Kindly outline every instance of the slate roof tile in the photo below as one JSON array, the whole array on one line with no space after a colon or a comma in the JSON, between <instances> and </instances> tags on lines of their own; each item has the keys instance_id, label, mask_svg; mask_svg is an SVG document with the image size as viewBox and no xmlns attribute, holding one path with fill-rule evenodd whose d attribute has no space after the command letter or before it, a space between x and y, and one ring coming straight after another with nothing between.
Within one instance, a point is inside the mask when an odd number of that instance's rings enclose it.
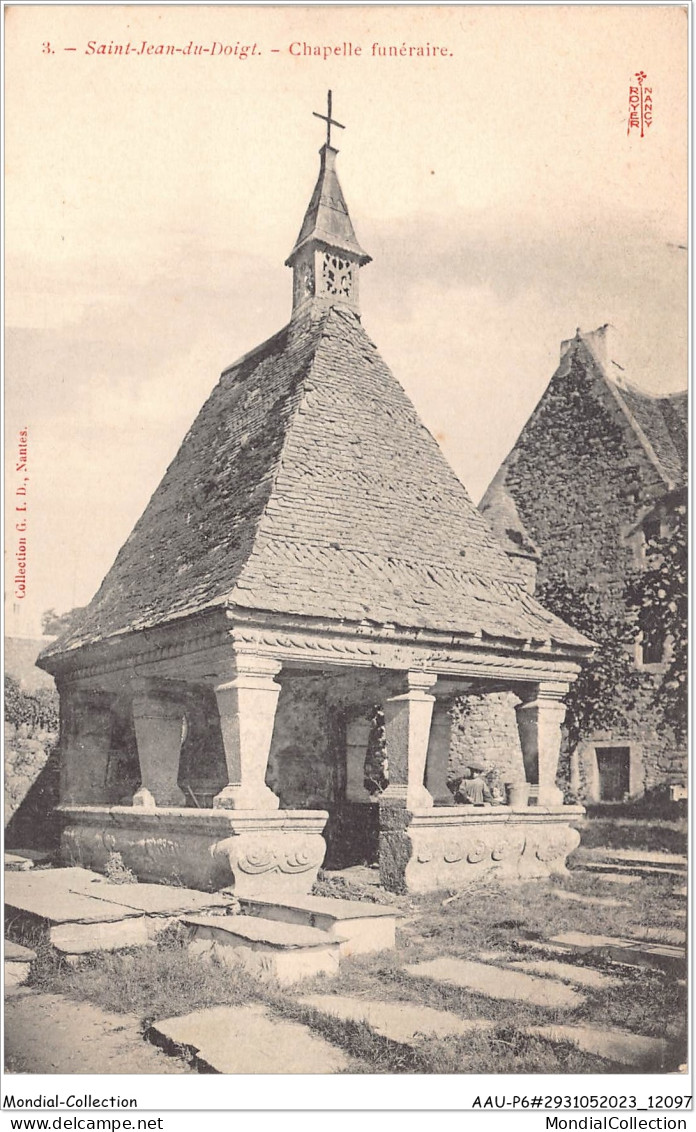
<instances>
[{"instance_id":1,"label":"slate roof tile","mask_svg":"<svg viewBox=\"0 0 696 1132\"><path fill-rule=\"evenodd\" d=\"M686 483L688 468L688 399L686 391L663 397L652 396L634 387L624 385L616 387L629 411L650 444L668 480L680 487Z\"/></svg>"}]
</instances>

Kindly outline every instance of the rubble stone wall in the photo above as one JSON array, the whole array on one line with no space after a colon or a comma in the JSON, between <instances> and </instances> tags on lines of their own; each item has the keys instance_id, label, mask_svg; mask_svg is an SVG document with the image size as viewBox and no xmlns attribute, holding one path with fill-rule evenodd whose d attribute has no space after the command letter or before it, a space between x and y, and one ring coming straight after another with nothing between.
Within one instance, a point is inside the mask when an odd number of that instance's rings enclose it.
<instances>
[{"instance_id":1,"label":"rubble stone wall","mask_svg":"<svg viewBox=\"0 0 696 1132\"><path fill-rule=\"evenodd\" d=\"M593 585L604 599L606 612L624 616L624 587L627 573L637 568L635 530L641 515L666 488L630 423L617 408L610 387L589 373L575 360L568 371L558 370L506 462L505 486L512 497L528 533L542 553L537 582L561 580L572 586ZM616 731L611 742L638 745L641 765L642 792L668 782L686 782L686 748L678 744L654 697L661 673L642 670L641 688L635 693L619 685L615 689L616 704L625 722Z\"/></svg>"}]
</instances>

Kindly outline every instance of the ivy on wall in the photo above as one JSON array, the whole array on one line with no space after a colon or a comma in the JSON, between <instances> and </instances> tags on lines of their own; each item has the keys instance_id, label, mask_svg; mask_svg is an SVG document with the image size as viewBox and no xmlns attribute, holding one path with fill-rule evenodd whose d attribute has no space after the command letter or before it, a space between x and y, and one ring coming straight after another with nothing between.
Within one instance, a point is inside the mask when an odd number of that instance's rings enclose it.
<instances>
[{"instance_id":1,"label":"ivy on wall","mask_svg":"<svg viewBox=\"0 0 696 1132\"><path fill-rule=\"evenodd\" d=\"M570 749L574 750L580 741L595 731L603 731L622 726L627 722L627 714L635 707L635 697L643 683L642 674L636 669L628 651L636 637L632 616L617 609L608 610L598 589L588 584L571 587L564 579L541 582L535 595L544 607L590 638L597 646L595 654L583 667L566 698L567 708L566 725ZM624 694L618 699L615 693L620 687Z\"/></svg>"},{"instance_id":2,"label":"ivy on wall","mask_svg":"<svg viewBox=\"0 0 696 1132\"><path fill-rule=\"evenodd\" d=\"M627 603L635 634L640 633L644 639L658 639L669 643L667 667L655 689L653 704L659 705L665 720L672 728L677 739L686 739L688 704L688 523L685 504L680 504L671 516L670 532L666 536L649 540L646 546L647 568L629 578L626 588Z\"/></svg>"}]
</instances>

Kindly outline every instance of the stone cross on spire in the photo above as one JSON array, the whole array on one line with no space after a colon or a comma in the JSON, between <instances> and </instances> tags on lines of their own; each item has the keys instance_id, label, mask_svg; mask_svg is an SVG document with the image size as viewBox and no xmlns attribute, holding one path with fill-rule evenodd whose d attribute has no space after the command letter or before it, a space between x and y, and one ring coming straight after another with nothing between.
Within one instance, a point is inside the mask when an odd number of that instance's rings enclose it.
<instances>
[{"instance_id":1,"label":"stone cross on spire","mask_svg":"<svg viewBox=\"0 0 696 1132\"><path fill-rule=\"evenodd\" d=\"M313 112L313 115L325 121L327 125L327 130L326 145L331 148L331 125L335 126L344 130L345 126L332 118L332 91L328 89L327 100L327 114L323 115L317 112Z\"/></svg>"}]
</instances>

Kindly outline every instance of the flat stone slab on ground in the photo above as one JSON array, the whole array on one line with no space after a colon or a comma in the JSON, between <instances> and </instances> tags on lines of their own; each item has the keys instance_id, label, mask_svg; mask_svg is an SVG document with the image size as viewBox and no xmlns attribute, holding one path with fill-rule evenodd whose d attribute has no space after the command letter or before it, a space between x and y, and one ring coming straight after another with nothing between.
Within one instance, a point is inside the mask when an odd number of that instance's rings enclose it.
<instances>
[{"instance_id":1,"label":"flat stone slab on ground","mask_svg":"<svg viewBox=\"0 0 696 1132\"><path fill-rule=\"evenodd\" d=\"M331 938L341 938L341 955L345 957L356 954L373 952L395 947L396 920L402 914L393 907L364 902L306 895L284 900L242 898L240 902L246 914L290 924L299 924L322 930Z\"/></svg>"},{"instance_id":2,"label":"flat stone slab on ground","mask_svg":"<svg viewBox=\"0 0 696 1132\"><path fill-rule=\"evenodd\" d=\"M550 894L554 897L568 901L580 903L590 906L610 907L617 908L630 906L628 902L624 901L620 901L612 897L602 897L573 892L565 889L550 888Z\"/></svg>"},{"instance_id":3,"label":"flat stone slab on ground","mask_svg":"<svg viewBox=\"0 0 696 1132\"><path fill-rule=\"evenodd\" d=\"M4 868L8 871L25 871L34 868L34 861L27 857L9 852L5 852L4 857Z\"/></svg>"},{"instance_id":4,"label":"flat stone slab on ground","mask_svg":"<svg viewBox=\"0 0 696 1132\"><path fill-rule=\"evenodd\" d=\"M7 1073L58 1074L179 1074L192 1072L182 1059L167 1056L144 1041L140 1029L140 1019L133 1015L106 1012L91 1003L74 1001L58 994L43 994L30 991L11 996L5 1003L5 1053Z\"/></svg>"},{"instance_id":5,"label":"flat stone slab on ground","mask_svg":"<svg viewBox=\"0 0 696 1132\"><path fill-rule=\"evenodd\" d=\"M300 895L286 900L242 898L240 902L243 907L257 907L265 909L295 909L319 916L326 916L338 920L349 920L359 918L401 917L399 910L387 905L379 905L366 901L348 900L310 895Z\"/></svg>"},{"instance_id":6,"label":"flat stone slab on ground","mask_svg":"<svg viewBox=\"0 0 696 1132\"><path fill-rule=\"evenodd\" d=\"M30 963L36 959L36 953L32 950L9 939L4 939L4 957L5 961Z\"/></svg>"},{"instance_id":7,"label":"flat stone slab on ground","mask_svg":"<svg viewBox=\"0 0 696 1132\"><path fill-rule=\"evenodd\" d=\"M25 912L54 924L73 922L92 923L118 920L142 915L174 917L183 913L226 908L232 903L229 897L173 886L141 883L122 885L111 883L99 874L75 866L63 869L36 870L30 873L8 874L5 884L5 903L14 909Z\"/></svg>"},{"instance_id":8,"label":"flat stone slab on ground","mask_svg":"<svg viewBox=\"0 0 696 1132\"><path fill-rule=\"evenodd\" d=\"M684 869L674 866L656 866L637 862L625 863L615 860L609 861L598 860L594 861L584 861L582 867L586 870L599 875L605 875L620 874L624 871L628 874L632 873L641 877L682 877L686 874Z\"/></svg>"},{"instance_id":9,"label":"flat stone slab on ground","mask_svg":"<svg viewBox=\"0 0 696 1132\"><path fill-rule=\"evenodd\" d=\"M183 922L187 925L215 930L251 943L260 943L281 949L290 949L324 947L330 942L325 933L315 928L243 915L225 916L201 916L183 916Z\"/></svg>"},{"instance_id":10,"label":"flat stone slab on ground","mask_svg":"<svg viewBox=\"0 0 696 1132\"><path fill-rule=\"evenodd\" d=\"M510 965L515 970L521 970L530 974L572 982L585 988L599 990L620 985L625 981L615 976L607 975L592 968L575 966L570 963L565 963L554 960L513 960Z\"/></svg>"},{"instance_id":11,"label":"flat stone slab on ground","mask_svg":"<svg viewBox=\"0 0 696 1132\"><path fill-rule=\"evenodd\" d=\"M8 991L21 987L27 982L31 971L31 963L9 962L6 960L4 964L4 982L5 990Z\"/></svg>"},{"instance_id":12,"label":"flat stone slab on ground","mask_svg":"<svg viewBox=\"0 0 696 1132\"><path fill-rule=\"evenodd\" d=\"M350 883L378 888L381 888L380 872L377 866L354 865L341 869L325 871L326 879L343 879Z\"/></svg>"},{"instance_id":13,"label":"flat stone slab on ground","mask_svg":"<svg viewBox=\"0 0 696 1132\"><path fill-rule=\"evenodd\" d=\"M647 1071L658 1072L664 1071L664 1066L670 1047L666 1041L633 1034L628 1032L595 1029L591 1027L580 1027L559 1025L529 1027L526 1032L554 1042L570 1042L582 1051L622 1064Z\"/></svg>"},{"instance_id":14,"label":"flat stone slab on ground","mask_svg":"<svg viewBox=\"0 0 696 1132\"><path fill-rule=\"evenodd\" d=\"M36 958L36 953L28 948L6 939L4 943L4 980L6 989L22 986L28 979L31 969L31 964Z\"/></svg>"},{"instance_id":15,"label":"flat stone slab on ground","mask_svg":"<svg viewBox=\"0 0 696 1132\"><path fill-rule=\"evenodd\" d=\"M22 912L53 924L73 922L92 923L118 920L143 913L109 901L95 899L85 894L85 886L92 880L101 880L98 874L76 868L6 873L3 899L7 908L17 912Z\"/></svg>"},{"instance_id":16,"label":"flat stone slab on ground","mask_svg":"<svg viewBox=\"0 0 696 1132\"><path fill-rule=\"evenodd\" d=\"M679 854L673 854L660 851L645 851L634 849L621 849L599 848L585 851L595 855L603 860L611 861L636 862L644 864L667 865L676 865L686 870L688 862L686 856Z\"/></svg>"},{"instance_id":17,"label":"flat stone slab on ground","mask_svg":"<svg viewBox=\"0 0 696 1132\"><path fill-rule=\"evenodd\" d=\"M409 1002L369 1000L337 995L311 995L297 999L298 1003L345 1020L364 1022L376 1033L394 1042L411 1046L424 1039L466 1035L479 1030L492 1028L496 1023L483 1019L463 1019L452 1013Z\"/></svg>"},{"instance_id":18,"label":"flat stone slab on ground","mask_svg":"<svg viewBox=\"0 0 696 1132\"><path fill-rule=\"evenodd\" d=\"M684 929L665 927L646 927L635 925L631 925L630 929L632 938L639 940L661 943L683 947L686 942L686 933Z\"/></svg>"},{"instance_id":19,"label":"flat stone slab on ground","mask_svg":"<svg viewBox=\"0 0 696 1132\"><path fill-rule=\"evenodd\" d=\"M601 880L604 882L627 885L641 883L643 879L642 875L631 873L607 872L601 871ZM584 864L571 872L579 872L584 871L587 866ZM598 875L594 870L591 870L593 877Z\"/></svg>"},{"instance_id":20,"label":"flat stone slab on ground","mask_svg":"<svg viewBox=\"0 0 696 1132\"><path fill-rule=\"evenodd\" d=\"M123 884L113 884L101 877L84 888L84 893L93 899L104 900L130 910L149 915L175 916L185 913L193 913L213 909L227 909L233 904L231 898L212 893L181 887L149 883Z\"/></svg>"},{"instance_id":21,"label":"flat stone slab on ground","mask_svg":"<svg viewBox=\"0 0 696 1132\"><path fill-rule=\"evenodd\" d=\"M562 958L566 958L569 953L569 948L564 945L552 943L548 941L544 941L524 939L519 939L515 941L515 947L521 952L541 953L543 956L552 955L556 955Z\"/></svg>"},{"instance_id":22,"label":"flat stone slab on ground","mask_svg":"<svg viewBox=\"0 0 696 1132\"><path fill-rule=\"evenodd\" d=\"M492 998L526 1002L538 1006L575 1008L584 1002L584 996L577 991L559 982L479 962L446 957L442 957L405 967L406 972L413 977L426 978L460 987Z\"/></svg>"},{"instance_id":23,"label":"flat stone slab on ground","mask_svg":"<svg viewBox=\"0 0 696 1132\"><path fill-rule=\"evenodd\" d=\"M92 923L77 923L71 922L53 925L50 930L49 939L55 949L69 956L77 956L100 951L112 951L132 947L147 946L151 941L151 932L147 917L141 915L115 920Z\"/></svg>"},{"instance_id":24,"label":"flat stone slab on ground","mask_svg":"<svg viewBox=\"0 0 696 1132\"><path fill-rule=\"evenodd\" d=\"M329 1074L348 1069L350 1064L345 1054L300 1023L277 1017L260 1004L239 1006L219 1006L156 1022L148 1032L147 1038L166 1049L185 1049L199 1068L208 1068L219 1074Z\"/></svg>"}]
</instances>

